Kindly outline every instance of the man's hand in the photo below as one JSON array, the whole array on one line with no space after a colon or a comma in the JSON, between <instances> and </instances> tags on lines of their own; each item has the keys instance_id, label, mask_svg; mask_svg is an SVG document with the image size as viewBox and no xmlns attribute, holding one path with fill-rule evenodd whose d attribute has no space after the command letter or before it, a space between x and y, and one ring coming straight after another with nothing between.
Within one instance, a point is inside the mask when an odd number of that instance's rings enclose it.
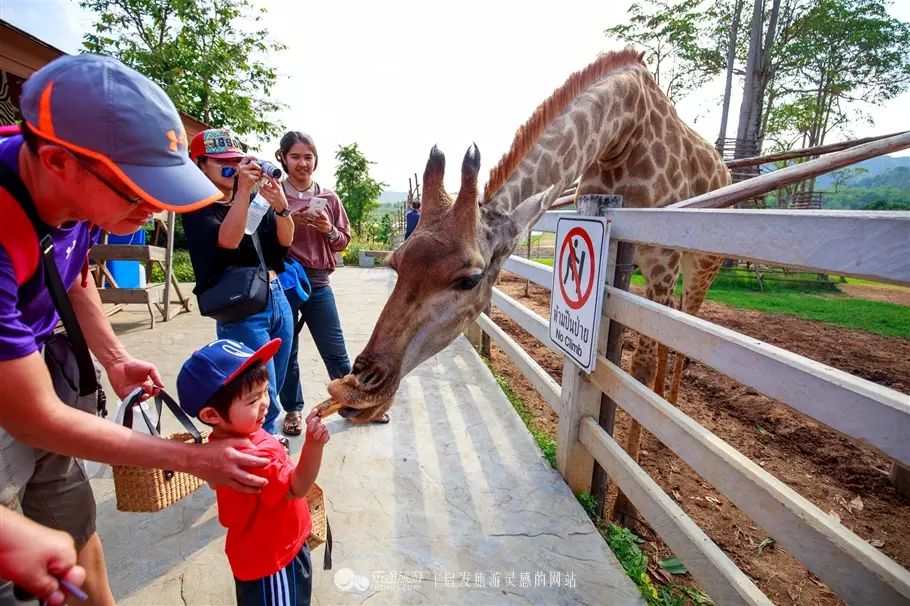
<instances>
[{"instance_id":1,"label":"man's hand","mask_svg":"<svg viewBox=\"0 0 910 606\"><path fill-rule=\"evenodd\" d=\"M153 364L133 358L125 358L112 363L106 367L107 375L114 390L120 399L123 399L137 387L142 387L145 393L142 399L144 400L151 396L156 395L164 386L163 379Z\"/></svg>"},{"instance_id":2,"label":"man's hand","mask_svg":"<svg viewBox=\"0 0 910 606\"><path fill-rule=\"evenodd\" d=\"M248 472L245 468L257 468L266 466L270 461L265 458L259 457L241 452L238 448L253 450L255 446L246 438L236 438L210 442L198 447L199 454L192 459L192 473L213 485L223 485L243 493L257 493L268 483L266 479Z\"/></svg>"},{"instance_id":3,"label":"man's hand","mask_svg":"<svg viewBox=\"0 0 910 606\"><path fill-rule=\"evenodd\" d=\"M85 579L85 570L76 564L77 558L72 537L67 533L47 528L5 508L0 508L0 558L0 577L10 580L52 606L64 604L66 597L57 578L62 578L76 586L81 586Z\"/></svg>"}]
</instances>

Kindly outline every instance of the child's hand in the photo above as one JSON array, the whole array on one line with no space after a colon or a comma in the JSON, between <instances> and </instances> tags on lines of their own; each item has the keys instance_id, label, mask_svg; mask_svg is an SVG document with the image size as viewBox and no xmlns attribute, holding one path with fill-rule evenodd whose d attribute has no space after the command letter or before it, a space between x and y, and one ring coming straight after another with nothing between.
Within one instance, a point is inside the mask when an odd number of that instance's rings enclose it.
<instances>
[{"instance_id":1,"label":"child's hand","mask_svg":"<svg viewBox=\"0 0 910 606\"><path fill-rule=\"evenodd\" d=\"M322 421L317 410L313 409L308 415L306 419L306 428L307 426L305 446L311 444L323 446L329 441L330 437L329 431Z\"/></svg>"}]
</instances>

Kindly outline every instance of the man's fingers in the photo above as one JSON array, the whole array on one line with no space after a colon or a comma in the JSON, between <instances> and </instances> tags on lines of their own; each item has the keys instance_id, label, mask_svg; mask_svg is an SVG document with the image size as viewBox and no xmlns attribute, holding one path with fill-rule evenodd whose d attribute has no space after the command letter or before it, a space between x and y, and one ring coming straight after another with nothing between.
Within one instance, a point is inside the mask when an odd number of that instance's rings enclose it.
<instances>
[{"instance_id":1,"label":"man's fingers","mask_svg":"<svg viewBox=\"0 0 910 606\"><path fill-rule=\"evenodd\" d=\"M246 472L236 474L236 476L227 484L233 489L245 493L255 494L260 492L267 482L265 479Z\"/></svg>"},{"instance_id":2,"label":"man's fingers","mask_svg":"<svg viewBox=\"0 0 910 606\"><path fill-rule=\"evenodd\" d=\"M149 374L155 386L159 388L164 388L165 385L162 377L159 372L155 366L151 366Z\"/></svg>"},{"instance_id":3,"label":"man's fingers","mask_svg":"<svg viewBox=\"0 0 910 606\"><path fill-rule=\"evenodd\" d=\"M80 587L85 582L86 572L82 566L72 566L62 578L72 584Z\"/></svg>"},{"instance_id":4,"label":"man's fingers","mask_svg":"<svg viewBox=\"0 0 910 606\"><path fill-rule=\"evenodd\" d=\"M266 466L269 462L269 459L244 453L234 450L231 457L232 462L241 467L253 467L257 468Z\"/></svg>"}]
</instances>

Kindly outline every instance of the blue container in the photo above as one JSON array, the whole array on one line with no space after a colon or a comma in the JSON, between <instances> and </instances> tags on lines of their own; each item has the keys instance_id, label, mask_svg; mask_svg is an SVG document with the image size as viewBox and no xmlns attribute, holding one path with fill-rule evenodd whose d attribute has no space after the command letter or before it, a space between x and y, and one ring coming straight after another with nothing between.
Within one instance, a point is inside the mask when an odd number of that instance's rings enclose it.
<instances>
[{"instance_id":1,"label":"blue container","mask_svg":"<svg viewBox=\"0 0 910 606\"><path fill-rule=\"evenodd\" d=\"M117 260L112 260L107 262L107 266L113 278L120 288L139 288L145 286L145 277L139 261ZM132 234L123 236L112 234L108 234L108 244L124 244L145 245L146 241L146 236L145 231L140 229Z\"/></svg>"}]
</instances>

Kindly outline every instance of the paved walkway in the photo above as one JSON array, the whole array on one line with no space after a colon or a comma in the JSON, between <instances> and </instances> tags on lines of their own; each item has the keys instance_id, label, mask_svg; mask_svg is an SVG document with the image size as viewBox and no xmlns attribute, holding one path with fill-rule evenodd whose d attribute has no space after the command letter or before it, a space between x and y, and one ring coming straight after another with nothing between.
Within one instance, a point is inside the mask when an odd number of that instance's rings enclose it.
<instances>
[{"instance_id":1,"label":"paved walkway","mask_svg":"<svg viewBox=\"0 0 910 606\"><path fill-rule=\"evenodd\" d=\"M557 472L550 468L505 397L464 337L404 379L387 426L353 427L335 415L328 423L332 433L319 479L327 494L329 515L335 538L334 569L322 571L322 547L314 553L314 604L502 604L642 604L638 594ZM217 520L213 492L207 487L158 514L129 514L116 511L111 479L93 480L99 507L98 520L114 591L120 605L234 605L233 586L223 549L224 533ZM198 345L214 337L214 323L195 314L183 314L149 332L146 311L124 311L111 318L132 354L157 362L168 386L173 386L182 361ZM342 268L332 277L352 358L364 346L395 279L390 270ZM326 373L306 332L300 357L306 398L314 404L325 397ZM292 442L295 452L302 445L299 438Z\"/></svg>"}]
</instances>

